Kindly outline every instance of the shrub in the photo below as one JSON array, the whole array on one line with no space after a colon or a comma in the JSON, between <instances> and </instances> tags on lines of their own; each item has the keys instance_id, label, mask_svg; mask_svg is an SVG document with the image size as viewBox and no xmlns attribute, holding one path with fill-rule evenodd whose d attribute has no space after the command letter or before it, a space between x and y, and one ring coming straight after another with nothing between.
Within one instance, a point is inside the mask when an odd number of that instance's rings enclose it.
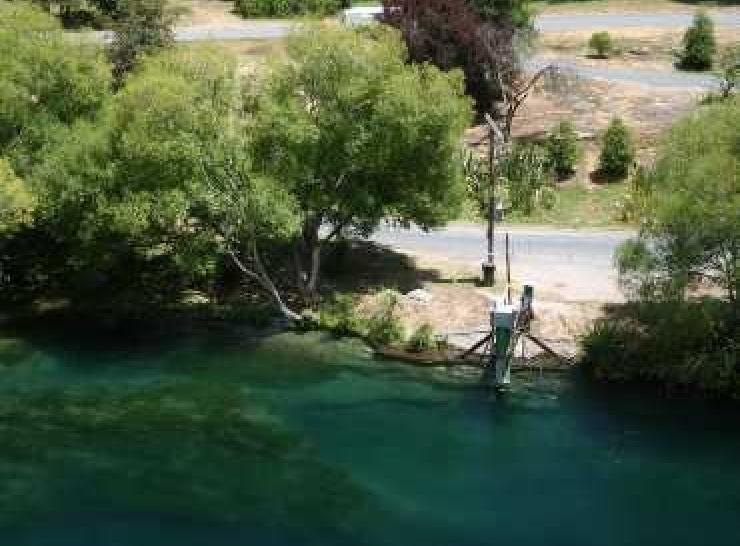
<instances>
[{"instance_id":1,"label":"shrub","mask_svg":"<svg viewBox=\"0 0 740 546\"><path fill-rule=\"evenodd\" d=\"M362 326L361 321L357 315L355 310L356 302L352 296L347 295L337 294L330 302L322 307L319 312L318 325L321 328L329 331L338 336L352 336L361 335L362 331Z\"/></svg>"},{"instance_id":2,"label":"shrub","mask_svg":"<svg viewBox=\"0 0 740 546\"><path fill-rule=\"evenodd\" d=\"M177 15L169 6L165 0L129 0L126 5L126 9L120 15L120 19L115 26L113 39L108 48L109 59L113 65L113 74L116 86L120 86L126 74L132 71L143 56L153 54L160 50L174 45L175 40L174 27Z\"/></svg>"},{"instance_id":3,"label":"shrub","mask_svg":"<svg viewBox=\"0 0 740 546\"><path fill-rule=\"evenodd\" d=\"M592 330L583 340L584 362L587 370L597 379L621 383L643 382L663 385L668 389L696 390L707 395L740 397L740 370L736 365L738 354L738 328L730 303L707 299L699 302L656 302L627 304L596 324Z\"/></svg>"},{"instance_id":4,"label":"shrub","mask_svg":"<svg viewBox=\"0 0 740 546\"><path fill-rule=\"evenodd\" d=\"M719 69L721 80L720 86L722 99L727 99L733 94L740 83L740 46L733 46L726 49L721 56Z\"/></svg>"},{"instance_id":5,"label":"shrub","mask_svg":"<svg viewBox=\"0 0 740 546\"><path fill-rule=\"evenodd\" d=\"M508 195L509 205L512 210L518 211L525 215L530 215L540 203L539 198L542 192L540 190L551 183L548 155L545 149L539 145L528 143L514 144L510 153L501 163L499 167L500 182L504 185L504 190Z\"/></svg>"},{"instance_id":6,"label":"shrub","mask_svg":"<svg viewBox=\"0 0 740 546\"><path fill-rule=\"evenodd\" d=\"M605 31L593 33L589 41L588 45L595 53L597 57L606 59L610 57L614 50L614 45L611 37L609 33Z\"/></svg>"},{"instance_id":7,"label":"shrub","mask_svg":"<svg viewBox=\"0 0 740 546\"><path fill-rule=\"evenodd\" d=\"M403 326L396 314L399 300L399 294L391 290L387 290L382 293L378 299L378 306L376 311L371 317L367 319L367 338L370 343L377 345L393 345L402 342L405 336Z\"/></svg>"},{"instance_id":8,"label":"shrub","mask_svg":"<svg viewBox=\"0 0 740 546\"><path fill-rule=\"evenodd\" d=\"M330 15L335 13L344 7L347 7L347 2L342 0L235 0L235 11L245 17L285 17L303 15Z\"/></svg>"},{"instance_id":9,"label":"shrub","mask_svg":"<svg viewBox=\"0 0 740 546\"><path fill-rule=\"evenodd\" d=\"M680 56L679 65L681 68L693 70L707 70L711 68L713 63L713 57L716 51L716 41L714 31L714 24L710 17L704 12L700 12L695 15L692 25L687 30L683 38L683 50Z\"/></svg>"},{"instance_id":10,"label":"shrub","mask_svg":"<svg viewBox=\"0 0 740 546\"><path fill-rule=\"evenodd\" d=\"M576 132L572 123L568 121L562 121L549 133L546 144L546 147L550 164L557 177L562 180L573 174L580 156L580 149Z\"/></svg>"},{"instance_id":11,"label":"shrub","mask_svg":"<svg viewBox=\"0 0 740 546\"><path fill-rule=\"evenodd\" d=\"M602 148L599 161L599 173L610 179L621 179L627 176L631 167L635 160L635 153L631 135L627 127L620 118L614 118L610 123L604 135L603 140Z\"/></svg>"},{"instance_id":12,"label":"shrub","mask_svg":"<svg viewBox=\"0 0 740 546\"><path fill-rule=\"evenodd\" d=\"M408 351L419 353L429 351L435 348L435 335L433 327L426 323L418 327L413 333L409 339L407 345Z\"/></svg>"}]
</instances>

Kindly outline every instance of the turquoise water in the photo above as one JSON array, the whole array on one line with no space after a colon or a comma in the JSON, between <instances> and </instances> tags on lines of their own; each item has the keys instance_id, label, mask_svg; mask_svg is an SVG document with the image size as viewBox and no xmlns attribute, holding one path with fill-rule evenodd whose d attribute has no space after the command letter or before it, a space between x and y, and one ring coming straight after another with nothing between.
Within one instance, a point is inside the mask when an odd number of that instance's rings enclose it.
<instances>
[{"instance_id":1,"label":"turquoise water","mask_svg":"<svg viewBox=\"0 0 740 546\"><path fill-rule=\"evenodd\" d=\"M70 336L0 334L0 544L18 546L210 546L397 545L401 546L546 545L660 545L740 545L740 442L738 414L698 403L658 401L646 395L609 392L573 377L517 376L512 394L496 399L472 378L374 361L360 345L317 336L285 334L261 340L243 332L184 334L166 339L111 339L86 344Z\"/></svg>"}]
</instances>

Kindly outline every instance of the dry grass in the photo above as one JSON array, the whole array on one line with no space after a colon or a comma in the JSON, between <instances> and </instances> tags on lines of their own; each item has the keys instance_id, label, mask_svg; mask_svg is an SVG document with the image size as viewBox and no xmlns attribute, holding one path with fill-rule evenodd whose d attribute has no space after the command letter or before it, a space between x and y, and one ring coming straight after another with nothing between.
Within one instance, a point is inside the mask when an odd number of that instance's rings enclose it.
<instances>
[{"instance_id":1,"label":"dry grass","mask_svg":"<svg viewBox=\"0 0 740 546\"><path fill-rule=\"evenodd\" d=\"M596 0L588 1L584 0L551 4L542 3L538 5L538 12L545 14L600 13L629 13L652 12L692 13L696 9L695 5L667 0ZM707 12L712 13L737 10L737 7L708 7Z\"/></svg>"},{"instance_id":2,"label":"dry grass","mask_svg":"<svg viewBox=\"0 0 740 546\"><path fill-rule=\"evenodd\" d=\"M615 44L617 51L613 58L606 60L595 60L601 66L628 66L638 68L667 70L672 68L675 52L680 51L684 28L670 29L646 27L625 28L610 32ZM579 56L586 62L590 53L587 43L593 31L549 32L541 35L539 41L540 48L546 52L563 52ZM717 27L716 34L719 47L724 48L740 43L740 34L736 28Z\"/></svg>"},{"instance_id":3,"label":"dry grass","mask_svg":"<svg viewBox=\"0 0 740 546\"><path fill-rule=\"evenodd\" d=\"M244 20L238 15L232 12L231 7L232 3L224 0L173 0L173 4L186 11L179 23L179 26L207 26L230 27L240 26Z\"/></svg>"}]
</instances>

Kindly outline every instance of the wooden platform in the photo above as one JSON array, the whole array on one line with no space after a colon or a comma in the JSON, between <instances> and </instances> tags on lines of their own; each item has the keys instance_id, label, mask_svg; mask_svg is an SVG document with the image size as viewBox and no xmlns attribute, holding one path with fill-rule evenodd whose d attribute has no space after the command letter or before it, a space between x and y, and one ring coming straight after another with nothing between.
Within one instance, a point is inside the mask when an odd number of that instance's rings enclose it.
<instances>
[{"instance_id":1,"label":"wooden platform","mask_svg":"<svg viewBox=\"0 0 740 546\"><path fill-rule=\"evenodd\" d=\"M376 358L398 361L422 367L457 366L470 366L483 368L484 364L479 353L463 358L464 351L459 349L450 349L442 351L411 352L403 349L388 347L375 349ZM513 372L530 370L557 371L568 371L574 369L573 365L566 364L556 359L542 356L531 359L514 359L511 368Z\"/></svg>"}]
</instances>

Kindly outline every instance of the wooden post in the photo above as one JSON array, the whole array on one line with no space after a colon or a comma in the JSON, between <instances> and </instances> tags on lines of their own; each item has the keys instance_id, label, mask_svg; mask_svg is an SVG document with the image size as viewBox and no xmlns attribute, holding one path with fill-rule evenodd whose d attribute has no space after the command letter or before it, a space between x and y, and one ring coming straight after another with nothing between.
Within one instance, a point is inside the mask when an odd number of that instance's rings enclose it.
<instances>
[{"instance_id":1,"label":"wooden post","mask_svg":"<svg viewBox=\"0 0 740 546\"><path fill-rule=\"evenodd\" d=\"M482 263L483 281L484 286L492 287L495 283L495 226L496 204L496 189L495 168L497 151L496 144L497 139L501 134L495 122L487 113L485 116L489 131L489 155L488 159L489 177L489 192L487 238L487 259Z\"/></svg>"},{"instance_id":2,"label":"wooden post","mask_svg":"<svg viewBox=\"0 0 740 546\"><path fill-rule=\"evenodd\" d=\"M511 280L510 257L510 243L509 232L506 232L505 237L505 248L506 268L507 290L507 302L510 306L512 304L511 289Z\"/></svg>"}]
</instances>

